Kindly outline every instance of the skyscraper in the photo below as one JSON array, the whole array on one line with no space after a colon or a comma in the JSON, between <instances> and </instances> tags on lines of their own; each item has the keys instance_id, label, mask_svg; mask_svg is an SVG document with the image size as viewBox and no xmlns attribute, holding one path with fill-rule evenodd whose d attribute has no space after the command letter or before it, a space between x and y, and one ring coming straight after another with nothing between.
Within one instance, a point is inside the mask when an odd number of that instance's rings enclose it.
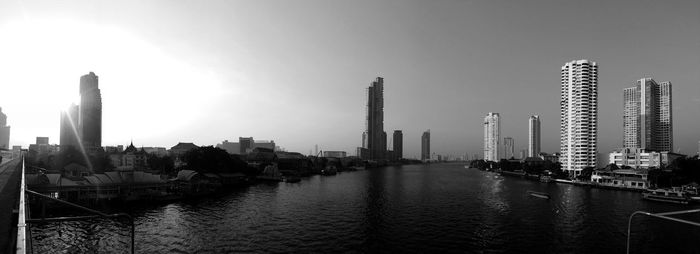
<instances>
[{"instance_id":1,"label":"skyscraper","mask_svg":"<svg viewBox=\"0 0 700 254\"><path fill-rule=\"evenodd\" d=\"M60 137L59 146L63 149L69 146L77 147L80 143L79 138L79 125L78 121L79 117L79 106L72 104L67 111L61 111L60 130Z\"/></svg>"},{"instance_id":2,"label":"skyscraper","mask_svg":"<svg viewBox=\"0 0 700 254\"><path fill-rule=\"evenodd\" d=\"M79 120L80 139L84 146L90 148L101 147L102 121L102 107L101 94L98 85L98 77L92 71L89 74L85 75L80 78L80 95Z\"/></svg>"},{"instance_id":3,"label":"skyscraper","mask_svg":"<svg viewBox=\"0 0 700 254\"><path fill-rule=\"evenodd\" d=\"M421 160L426 161L426 160L430 160L431 156L430 149L430 131L429 129L423 133L421 139Z\"/></svg>"},{"instance_id":4,"label":"skyscraper","mask_svg":"<svg viewBox=\"0 0 700 254\"><path fill-rule=\"evenodd\" d=\"M528 150L527 157L534 157L538 156L541 150L540 145L541 140L540 127L540 119L538 115L534 115L529 117L528 123L529 127L528 144Z\"/></svg>"},{"instance_id":5,"label":"skyscraper","mask_svg":"<svg viewBox=\"0 0 700 254\"><path fill-rule=\"evenodd\" d=\"M500 118L499 113L495 113L489 112L484 119L484 160L489 161L499 161L500 159L499 153L500 141Z\"/></svg>"},{"instance_id":6,"label":"skyscraper","mask_svg":"<svg viewBox=\"0 0 700 254\"><path fill-rule=\"evenodd\" d=\"M9 144L10 132L10 126L7 126L7 115L2 112L2 108L0 108L0 149L8 149L10 148Z\"/></svg>"},{"instance_id":7,"label":"skyscraper","mask_svg":"<svg viewBox=\"0 0 700 254\"><path fill-rule=\"evenodd\" d=\"M583 168L588 167L595 167L597 162L597 108L598 66L596 62L585 60L576 60L567 63L561 67L561 93L560 110L561 114L560 139L560 148L561 154L560 161L563 169L572 176L578 176Z\"/></svg>"},{"instance_id":8,"label":"skyscraper","mask_svg":"<svg viewBox=\"0 0 700 254\"><path fill-rule=\"evenodd\" d=\"M368 88L367 112L366 119L366 128L364 137L366 138L366 146L364 147L368 149L369 160L376 160L385 159L387 149L386 138L386 133L383 128L384 114L383 107L384 103L383 96L383 78L377 77Z\"/></svg>"},{"instance_id":9,"label":"skyscraper","mask_svg":"<svg viewBox=\"0 0 700 254\"><path fill-rule=\"evenodd\" d=\"M657 84L652 78L645 78L637 81L636 86L624 89L623 97L624 101L624 111L623 122L624 134L623 147L628 148L638 148L655 151L672 151L673 146L672 119L671 82L664 82Z\"/></svg>"},{"instance_id":10,"label":"skyscraper","mask_svg":"<svg viewBox=\"0 0 700 254\"><path fill-rule=\"evenodd\" d=\"M511 137L505 137L504 140L505 154L505 158L507 159L514 158L514 139Z\"/></svg>"},{"instance_id":11,"label":"skyscraper","mask_svg":"<svg viewBox=\"0 0 700 254\"><path fill-rule=\"evenodd\" d=\"M395 130L393 134L393 149L395 160L398 160L403 158L403 135L401 130Z\"/></svg>"}]
</instances>

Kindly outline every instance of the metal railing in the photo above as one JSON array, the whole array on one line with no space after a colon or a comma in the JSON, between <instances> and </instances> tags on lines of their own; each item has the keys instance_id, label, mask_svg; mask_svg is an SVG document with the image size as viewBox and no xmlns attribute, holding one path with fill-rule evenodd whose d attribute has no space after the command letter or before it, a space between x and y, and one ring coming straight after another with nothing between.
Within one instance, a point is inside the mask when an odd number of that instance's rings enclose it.
<instances>
[{"instance_id":1,"label":"metal railing","mask_svg":"<svg viewBox=\"0 0 700 254\"><path fill-rule=\"evenodd\" d=\"M21 157L22 165L20 185L18 212L17 236L16 247L16 254L24 254L31 251L31 240L28 234L30 230L27 230L27 214L28 214L25 191L26 190L25 173L25 169L24 156Z\"/></svg>"},{"instance_id":2,"label":"metal railing","mask_svg":"<svg viewBox=\"0 0 700 254\"><path fill-rule=\"evenodd\" d=\"M128 219L131 226L131 253L135 253L135 223L133 217L125 213L112 214L108 214L92 209L88 208L69 202L26 189L24 157L22 160L22 166L21 181L19 206L18 229L16 252L18 254L22 254L31 253L31 239L28 228L28 224L35 223L73 221L100 218L116 218L123 217ZM26 197L27 193L37 197L53 201L82 210L96 215L81 216L63 217L32 219L28 219Z\"/></svg>"},{"instance_id":3,"label":"metal railing","mask_svg":"<svg viewBox=\"0 0 700 254\"><path fill-rule=\"evenodd\" d=\"M687 210L670 212L658 213L653 213L642 211L637 211L631 214L628 221L627 232L627 242L626 253L629 254L630 252L630 246L631 230L632 220L635 215L644 215L652 217L666 220L673 221L689 225L694 226L700 227L700 222L690 221L668 216L670 215L674 215L694 213L700 212L700 209L694 209L692 210Z\"/></svg>"}]
</instances>

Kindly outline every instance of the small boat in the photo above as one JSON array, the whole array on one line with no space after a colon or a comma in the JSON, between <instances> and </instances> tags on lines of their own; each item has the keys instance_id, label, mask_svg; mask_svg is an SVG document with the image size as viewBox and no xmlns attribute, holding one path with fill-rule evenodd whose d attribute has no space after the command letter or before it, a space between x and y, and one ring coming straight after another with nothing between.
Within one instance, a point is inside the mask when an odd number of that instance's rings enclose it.
<instances>
[{"instance_id":1,"label":"small boat","mask_svg":"<svg viewBox=\"0 0 700 254\"><path fill-rule=\"evenodd\" d=\"M337 173L337 169L334 165L330 165L321 171L322 176L323 175L336 175Z\"/></svg>"},{"instance_id":2,"label":"small boat","mask_svg":"<svg viewBox=\"0 0 700 254\"><path fill-rule=\"evenodd\" d=\"M652 201L672 203L683 204L688 204L692 200L685 192L675 189L650 189L641 194L644 199Z\"/></svg>"},{"instance_id":3,"label":"small boat","mask_svg":"<svg viewBox=\"0 0 700 254\"><path fill-rule=\"evenodd\" d=\"M544 175L539 178L540 183L541 182L548 183L553 181L552 177L547 175Z\"/></svg>"},{"instance_id":4,"label":"small boat","mask_svg":"<svg viewBox=\"0 0 700 254\"><path fill-rule=\"evenodd\" d=\"M535 197L546 199L550 199L550 195L546 193L542 192L531 191L527 191L528 194Z\"/></svg>"}]
</instances>

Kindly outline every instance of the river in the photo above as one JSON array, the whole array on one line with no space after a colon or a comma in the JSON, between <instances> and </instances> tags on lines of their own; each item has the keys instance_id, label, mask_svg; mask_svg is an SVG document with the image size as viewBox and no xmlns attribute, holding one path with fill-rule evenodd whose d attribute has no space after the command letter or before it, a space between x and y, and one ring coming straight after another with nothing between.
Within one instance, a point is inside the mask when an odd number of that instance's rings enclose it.
<instances>
[{"instance_id":1,"label":"river","mask_svg":"<svg viewBox=\"0 0 700 254\"><path fill-rule=\"evenodd\" d=\"M493 173L464 168L463 164L433 164L381 168L352 172L344 172L334 176L315 176L303 179L300 183L260 184L195 201L184 201L162 205L151 205L125 208L136 220L136 253L228 253L245 252L268 253L304 253L373 252L396 253L418 252L469 253L528 253L625 253L627 217L636 210L662 212L700 207L642 201L640 193L598 189L562 184L536 182L514 177L501 177ZM98 220L31 225L34 253L67 252L106 252L129 253L130 229L117 221ZM700 228L639 216L633 222L632 253L700 253ZM551 194L551 200L535 198L527 194L528 189ZM700 222L700 214L679 217Z\"/></svg>"}]
</instances>

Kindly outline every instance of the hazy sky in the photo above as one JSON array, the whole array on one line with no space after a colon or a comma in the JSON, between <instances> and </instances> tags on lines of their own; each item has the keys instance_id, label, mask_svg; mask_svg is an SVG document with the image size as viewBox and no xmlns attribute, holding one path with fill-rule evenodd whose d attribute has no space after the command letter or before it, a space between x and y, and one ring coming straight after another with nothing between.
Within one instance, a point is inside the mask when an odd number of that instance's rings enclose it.
<instances>
[{"instance_id":1,"label":"hazy sky","mask_svg":"<svg viewBox=\"0 0 700 254\"><path fill-rule=\"evenodd\" d=\"M622 144L622 90L644 76L673 83L675 145L683 153L696 153L700 134L700 1L327 1L31 1L5 0L0 3L0 103L12 128L11 144L27 146L38 136L49 136L51 143L58 143L60 111L78 100L79 77L93 70L100 78L103 102L103 145L127 144L132 138L136 146L174 146L179 140L207 146L244 136L272 140L289 150L308 153L317 143L320 149L353 151L360 144L364 123L365 89L376 76L385 77L385 127L389 137L394 129L403 129L405 157L419 156L421 131L431 129L432 151L443 154L483 153L483 117L489 112L501 113L502 136L513 136L518 150L526 148L528 115L539 114L542 120L543 152L558 151L559 127L560 66L571 60L588 59L599 63L599 151L606 153Z\"/></svg>"}]
</instances>

